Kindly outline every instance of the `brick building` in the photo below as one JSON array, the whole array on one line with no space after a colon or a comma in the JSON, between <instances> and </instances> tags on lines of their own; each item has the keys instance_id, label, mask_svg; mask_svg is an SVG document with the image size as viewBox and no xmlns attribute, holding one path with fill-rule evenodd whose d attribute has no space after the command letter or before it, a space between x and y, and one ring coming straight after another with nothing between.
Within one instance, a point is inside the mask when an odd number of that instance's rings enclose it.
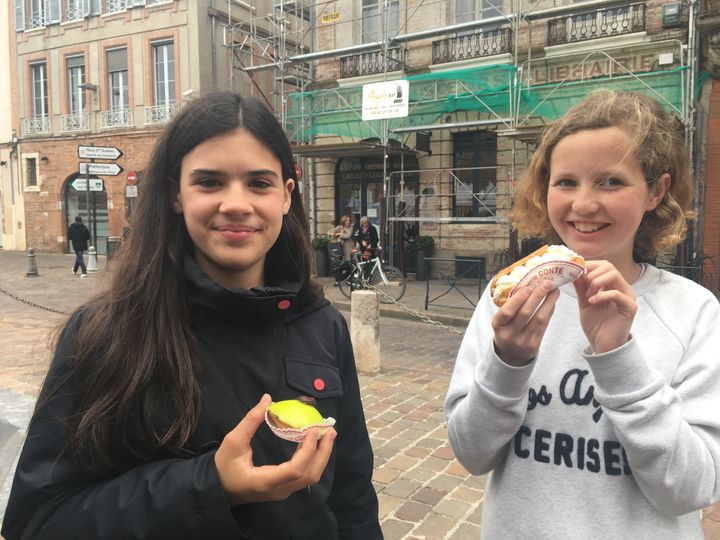
<instances>
[{"instance_id":1,"label":"brick building","mask_svg":"<svg viewBox=\"0 0 720 540\"><path fill-rule=\"evenodd\" d=\"M68 250L67 227L78 214L89 224L98 253L105 253L108 237L118 236L131 219L135 189L127 190L128 178L142 192L142 171L159 130L187 100L211 89L231 87L245 94L264 97L270 106L277 86L270 73L249 74L229 69L231 55L248 66L254 61L252 51L230 47L231 28L268 9L269 2L247 3L222 0L14 0L3 4L3 35L9 38L8 93L8 115L3 115L2 162L2 243L4 248L62 252ZM117 159L97 161L122 168L121 173L94 175L87 180L79 171L80 158L78 148L90 146L118 148L123 154Z\"/></svg>"}]
</instances>

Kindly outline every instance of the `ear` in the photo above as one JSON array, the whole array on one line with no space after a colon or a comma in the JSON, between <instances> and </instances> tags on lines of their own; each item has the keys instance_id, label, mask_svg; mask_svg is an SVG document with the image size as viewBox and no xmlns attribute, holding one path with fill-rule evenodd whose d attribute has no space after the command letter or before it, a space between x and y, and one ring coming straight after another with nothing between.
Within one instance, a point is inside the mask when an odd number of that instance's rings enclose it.
<instances>
[{"instance_id":1,"label":"ear","mask_svg":"<svg viewBox=\"0 0 720 540\"><path fill-rule=\"evenodd\" d=\"M664 173L659 176L657 181L654 186L650 187L650 197L646 205L646 211L651 211L655 209L665 196L670 186L671 181L671 177L669 173Z\"/></svg>"},{"instance_id":2,"label":"ear","mask_svg":"<svg viewBox=\"0 0 720 540\"><path fill-rule=\"evenodd\" d=\"M182 202L181 201L179 187L173 187L171 194L171 202L173 210L178 214L183 214Z\"/></svg>"},{"instance_id":3,"label":"ear","mask_svg":"<svg viewBox=\"0 0 720 540\"><path fill-rule=\"evenodd\" d=\"M290 209L291 205L291 195L295 188L295 181L291 178L286 180L284 188L283 214L287 215Z\"/></svg>"}]
</instances>

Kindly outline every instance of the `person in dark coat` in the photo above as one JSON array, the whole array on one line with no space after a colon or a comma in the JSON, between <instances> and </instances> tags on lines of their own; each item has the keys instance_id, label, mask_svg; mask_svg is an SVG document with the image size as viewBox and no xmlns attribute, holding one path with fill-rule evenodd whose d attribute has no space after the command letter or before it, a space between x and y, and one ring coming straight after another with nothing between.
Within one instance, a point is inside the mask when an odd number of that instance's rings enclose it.
<instances>
[{"instance_id":1,"label":"person in dark coat","mask_svg":"<svg viewBox=\"0 0 720 540\"><path fill-rule=\"evenodd\" d=\"M347 323L310 278L311 249L290 146L279 123L260 101L226 91L207 94L184 107L160 136L148 166L145 189L133 219L133 231L117 256L110 288L73 312L61 333L19 460L2 528L5 540L58 538L209 539L382 539L377 498L372 485L373 456L364 417ZM276 437L263 419L270 401L311 397L321 415L337 421L321 438L318 428L310 428L299 445Z\"/></svg>"},{"instance_id":2,"label":"person in dark coat","mask_svg":"<svg viewBox=\"0 0 720 540\"><path fill-rule=\"evenodd\" d=\"M83 259L84 252L88 249L88 243L90 239L90 233L87 227L82 222L82 218L78 215L68 229L68 238L71 242L74 251L76 255L76 259L73 268L73 273L77 274L78 267L81 269L81 277L87 277L87 269Z\"/></svg>"},{"instance_id":3,"label":"person in dark coat","mask_svg":"<svg viewBox=\"0 0 720 540\"><path fill-rule=\"evenodd\" d=\"M360 220L360 226L354 231L354 239L358 246L361 252L365 256L371 256L377 248L378 244L378 234L376 228L369 222L369 218L367 216L363 216Z\"/></svg>"}]
</instances>

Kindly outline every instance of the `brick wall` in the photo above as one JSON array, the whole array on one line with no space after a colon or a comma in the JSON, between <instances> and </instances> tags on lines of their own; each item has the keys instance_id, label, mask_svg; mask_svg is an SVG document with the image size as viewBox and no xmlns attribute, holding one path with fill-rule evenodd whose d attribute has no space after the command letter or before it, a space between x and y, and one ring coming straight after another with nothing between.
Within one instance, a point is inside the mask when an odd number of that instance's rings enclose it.
<instances>
[{"instance_id":1,"label":"brick wall","mask_svg":"<svg viewBox=\"0 0 720 540\"><path fill-rule=\"evenodd\" d=\"M111 177L103 177L108 203L108 218L109 236L121 236L123 228L126 224L125 214L126 206L125 189L128 171L140 171L144 169L158 132L145 132L136 134L121 134L110 136L95 136L70 140L27 140L19 147L21 154L34 154L48 159L39 161L38 189L26 188L24 193L25 207L27 245L41 252L67 252L67 224L65 205L67 184L78 169L79 158L77 149L79 145L112 146L119 148L125 154L114 161L124 169L119 176ZM110 162L101 160L104 164Z\"/></svg>"}]
</instances>

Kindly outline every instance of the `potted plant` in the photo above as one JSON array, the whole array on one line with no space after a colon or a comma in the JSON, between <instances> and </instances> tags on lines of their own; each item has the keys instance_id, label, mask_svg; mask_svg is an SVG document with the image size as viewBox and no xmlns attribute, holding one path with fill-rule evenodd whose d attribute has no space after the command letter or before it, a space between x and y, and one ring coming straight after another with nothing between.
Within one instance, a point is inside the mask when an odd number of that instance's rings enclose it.
<instances>
[{"instance_id":1,"label":"potted plant","mask_svg":"<svg viewBox=\"0 0 720 540\"><path fill-rule=\"evenodd\" d=\"M329 242L328 236L318 236L310 241L315 253L315 272L318 277L327 277L328 267L327 247Z\"/></svg>"},{"instance_id":2,"label":"potted plant","mask_svg":"<svg viewBox=\"0 0 720 540\"><path fill-rule=\"evenodd\" d=\"M417 237L414 245L416 256L416 280L420 281L428 279L428 270L426 266L425 258L431 256L434 246L434 238L431 236L424 236L422 235Z\"/></svg>"}]
</instances>

